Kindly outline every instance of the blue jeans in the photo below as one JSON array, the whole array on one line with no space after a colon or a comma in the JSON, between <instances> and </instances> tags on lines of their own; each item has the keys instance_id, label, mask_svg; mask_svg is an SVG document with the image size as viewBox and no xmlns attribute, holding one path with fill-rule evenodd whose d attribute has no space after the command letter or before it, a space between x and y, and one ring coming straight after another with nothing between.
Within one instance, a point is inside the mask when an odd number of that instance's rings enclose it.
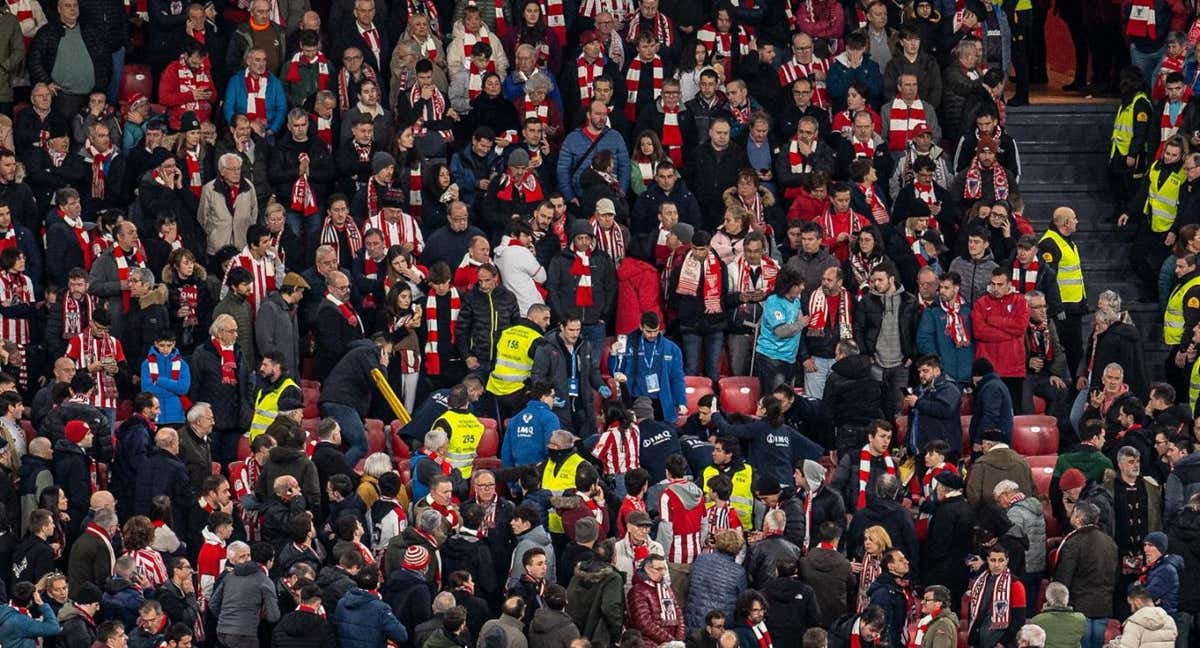
<instances>
[{"instance_id":1,"label":"blue jeans","mask_svg":"<svg viewBox=\"0 0 1200 648\"><path fill-rule=\"evenodd\" d=\"M354 408L336 403L326 402L320 404L319 408L321 416L333 418L339 425L342 438L350 446L346 453L346 459L350 466L356 465L359 460L367 454L368 448L364 425L362 419Z\"/></svg>"},{"instance_id":2,"label":"blue jeans","mask_svg":"<svg viewBox=\"0 0 1200 648\"><path fill-rule=\"evenodd\" d=\"M1129 48L1130 49L1131 63L1141 71L1147 84L1152 87L1154 83L1155 75L1165 53L1165 45L1153 52L1146 53L1141 51L1135 46L1131 44Z\"/></svg>"},{"instance_id":3,"label":"blue jeans","mask_svg":"<svg viewBox=\"0 0 1200 648\"><path fill-rule=\"evenodd\" d=\"M586 324L582 326L582 335L591 345L593 365L599 369L602 352L606 345L606 328L604 320L600 320L593 324Z\"/></svg>"},{"instance_id":4,"label":"blue jeans","mask_svg":"<svg viewBox=\"0 0 1200 648\"><path fill-rule=\"evenodd\" d=\"M111 54L112 64L112 76L109 84L106 90L107 100L114 105L118 103L121 77L122 77L126 51L124 46ZM118 137L118 145L120 138Z\"/></svg>"},{"instance_id":5,"label":"blue jeans","mask_svg":"<svg viewBox=\"0 0 1200 648\"><path fill-rule=\"evenodd\" d=\"M804 380L805 394L818 399L822 399L825 384L830 373L835 360L834 358L822 358L813 356L811 358L815 365L815 372L804 372Z\"/></svg>"},{"instance_id":6,"label":"blue jeans","mask_svg":"<svg viewBox=\"0 0 1200 648\"><path fill-rule=\"evenodd\" d=\"M1081 648L1102 648L1105 641L1105 633L1108 621L1108 618L1087 618L1086 625L1085 634L1081 642Z\"/></svg>"},{"instance_id":7,"label":"blue jeans","mask_svg":"<svg viewBox=\"0 0 1200 648\"><path fill-rule=\"evenodd\" d=\"M299 212L288 209L285 213L287 225L298 237L302 237L306 245L312 245L319 240L320 232L323 221L323 216L320 211L310 216L305 216Z\"/></svg>"},{"instance_id":8,"label":"blue jeans","mask_svg":"<svg viewBox=\"0 0 1200 648\"><path fill-rule=\"evenodd\" d=\"M684 344L685 374L693 376L698 375L704 375L712 381L715 390L719 377L719 359L724 340L724 332L711 332L706 334L694 334L684 333L682 336ZM703 374L698 373L701 348L702 346L705 365Z\"/></svg>"},{"instance_id":9,"label":"blue jeans","mask_svg":"<svg viewBox=\"0 0 1200 648\"><path fill-rule=\"evenodd\" d=\"M1079 391L1072 404L1069 417L1073 430L1080 430L1080 423L1084 412L1088 405L1088 400L1090 393L1090 385L1089 388Z\"/></svg>"}]
</instances>

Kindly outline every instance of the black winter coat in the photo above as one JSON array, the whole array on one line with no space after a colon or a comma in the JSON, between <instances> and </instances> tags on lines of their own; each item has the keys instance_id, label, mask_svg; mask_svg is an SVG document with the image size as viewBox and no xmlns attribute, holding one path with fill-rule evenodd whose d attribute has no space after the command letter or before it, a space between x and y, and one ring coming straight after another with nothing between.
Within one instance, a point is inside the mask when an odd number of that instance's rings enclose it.
<instances>
[{"instance_id":1,"label":"black winter coat","mask_svg":"<svg viewBox=\"0 0 1200 648\"><path fill-rule=\"evenodd\" d=\"M854 323L855 337L863 354L873 358L876 352L876 346L884 315L884 305L882 297L872 291L863 297L859 304ZM898 316L901 351L905 358L912 358L916 355L915 336L920 312L916 297L909 293L901 290L899 294L900 303Z\"/></svg>"},{"instance_id":2,"label":"black winter coat","mask_svg":"<svg viewBox=\"0 0 1200 648\"><path fill-rule=\"evenodd\" d=\"M35 35L30 45L30 52L26 59L29 74L33 83L53 83L52 74L57 56L59 43L65 34L65 28L61 22L54 21L42 26ZM94 71L95 89L106 89L113 73L111 53L115 48L109 48L107 36L103 27L81 21L78 26L82 31L82 37L91 57Z\"/></svg>"},{"instance_id":3,"label":"black winter coat","mask_svg":"<svg viewBox=\"0 0 1200 648\"><path fill-rule=\"evenodd\" d=\"M833 364L826 383L822 399L825 413L832 427L852 425L857 426L867 425L871 420L884 418L882 409L883 393L882 373L875 367L870 356L865 354L844 357Z\"/></svg>"},{"instance_id":4,"label":"black winter coat","mask_svg":"<svg viewBox=\"0 0 1200 648\"><path fill-rule=\"evenodd\" d=\"M321 487L318 481L316 468L306 454L303 448L295 448L283 446L277 446L270 450L267 461L263 466L259 481L254 490L261 502L277 498L273 486L278 477L289 475L295 478L298 482L308 510L315 513L321 501Z\"/></svg>"},{"instance_id":5,"label":"black winter coat","mask_svg":"<svg viewBox=\"0 0 1200 648\"><path fill-rule=\"evenodd\" d=\"M248 427L251 410L252 386L251 368L241 361L243 357L239 346L235 344L233 354L237 364L237 384L227 385L222 382L221 357L212 343L203 343L198 345L191 356L190 367L192 374L192 382L189 396L193 402L208 402L212 408L217 430L224 430Z\"/></svg>"},{"instance_id":6,"label":"black winter coat","mask_svg":"<svg viewBox=\"0 0 1200 648\"><path fill-rule=\"evenodd\" d=\"M878 525L887 530L894 546L900 548L909 559L911 567L910 578L914 578L917 571L920 553L912 516L899 502L876 499L868 503L867 507L856 512L844 538L847 555L858 556L862 554L864 531L869 527Z\"/></svg>"},{"instance_id":7,"label":"black winter coat","mask_svg":"<svg viewBox=\"0 0 1200 648\"><path fill-rule=\"evenodd\" d=\"M328 648L336 645L337 639L337 634L332 624L320 615L306 611L297 610L283 616L274 627L272 634L272 648Z\"/></svg>"},{"instance_id":8,"label":"black winter coat","mask_svg":"<svg viewBox=\"0 0 1200 648\"><path fill-rule=\"evenodd\" d=\"M327 378L322 384L320 403L331 402L353 407L358 411L359 415L365 418L372 394L376 388L373 380L370 375L372 369L380 367L379 350L372 341L360 340L350 344L347 351L334 367Z\"/></svg>"},{"instance_id":9,"label":"black winter coat","mask_svg":"<svg viewBox=\"0 0 1200 648\"><path fill-rule=\"evenodd\" d=\"M968 569L964 561L974 545L975 512L964 496L956 496L938 503L929 522L927 540L922 544L921 564L925 566L923 581L927 584L941 584L949 588L952 594L952 600L958 600L968 585Z\"/></svg>"},{"instance_id":10,"label":"black winter coat","mask_svg":"<svg viewBox=\"0 0 1200 648\"><path fill-rule=\"evenodd\" d=\"M817 600L820 612L819 625L827 628L839 617L846 612L848 595L854 582L854 577L850 570L849 560L842 554L833 550L813 546L801 561L800 572L802 581L811 585Z\"/></svg>"},{"instance_id":11,"label":"black winter coat","mask_svg":"<svg viewBox=\"0 0 1200 648\"><path fill-rule=\"evenodd\" d=\"M324 566L317 575L316 585L321 588L322 601L339 601L343 595L355 586L354 577L338 566Z\"/></svg>"},{"instance_id":12,"label":"black winter coat","mask_svg":"<svg viewBox=\"0 0 1200 648\"><path fill-rule=\"evenodd\" d=\"M544 286L547 291L549 303L553 312L557 313L560 319L566 316L580 316L584 325L594 324L604 320L611 313L616 302L617 286L615 267L610 256L606 252L593 248L590 259L593 301L593 307L580 307L576 305L575 296L578 290L579 277L572 275L570 271L576 256L572 248L568 247L552 260L548 270L548 277Z\"/></svg>"},{"instance_id":13,"label":"black winter coat","mask_svg":"<svg viewBox=\"0 0 1200 648\"><path fill-rule=\"evenodd\" d=\"M821 624L820 612L815 593L811 586L798 578L780 576L770 579L759 590L767 600L771 613L767 619L767 627L773 642L781 646L800 646L802 638L807 629Z\"/></svg>"},{"instance_id":14,"label":"black winter coat","mask_svg":"<svg viewBox=\"0 0 1200 648\"><path fill-rule=\"evenodd\" d=\"M704 289L705 276L709 273L708 258L701 262L701 273L695 295L679 294L678 289L682 269L682 265L672 271L668 285L668 293L665 297L667 302L678 314L679 325L681 333L701 335L725 330L729 323L729 311L722 309L716 313L707 313L705 308ZM728 291L728 279L725 263L719 263L720 281L720 298L723 302ZM716 254L711 249L708 254ZM683 263L687 263L686 257Z\"/></svg>"},{"instance_id":15,"label":"black winter coat","mask_svg":"<svg viewBox=\"0 0 1200 648\"><path fill-rule=\"evenodd\" d=\"M382 599L390 605L395 616L406 628L414 628L430 618L432 614L431 608L433 595L430 582L426 581L423 575L404 569L397 569L390 573L380 591Z\"/></svg>"},{"instance_id":16,"label":"black winter coat","mask_svg":"<svg viewBox=\"0 0 1200 648\"><path fill-rule=\"evenodd\" d=\"M489 601L495 600L501 590L490 548L483 539L460 533L456 533L445 540L439 550L442 563L441 568L443 573L448 574L463 569L473 574L477 595Z\"/></svg>"},{"instance_id":17,"label":"black winter coat","mask_svg":"<svg viewBox=\"0 0 1200 648\"><path fill-rule=\"evenodd\" d=\"M346 353L353 342L363 339L363 323L361 315L355 314L356 324L351 324L342 314L338 306L328 299L323 299L316 310L316 331L319 342L316 351L316 372L319 379L326 380L333 368Z\"/></svg>"},{"instance_id":18,"label":"black winter coat","mask_svg":"<svg viewBox=\"0 0 1200 648\"><path fill-rule=\"evenodd\" d=\"M1200 612L1200 511L1184 508L1179 513L1170 529L1168 553L1180 555L1184 560L1185 568L1179 572L1179 612Z\"/></svg>"},{"instance_id":19,"label":"black winter coat","mask_svg":"<svg viewBox=\"0 0 1200 648\"><path fill-rule=\"evenodd\" d=\"M502 285L496 285L490 293L485 293L476 287L462 295L455 340L459 353L464 359L471 356L475 357L481 362L490 362L494 360L494 343L499 340L502 330L521 321L521 316L515 295Z\"/></svg>"},{"instance_id":20,"label":"black winter coat","mask_svg":"<svg viewBox=\"0 0 1200 648\"><path fill-rule=\"evenodd\" d=\"M737 144L731 143L725 151L718 153L708 144L699 147L695 150L693 158L688 160L684 170L687 186L693 190L702 210L704 230L714 232L722 225L724 208L722 194L727 187L735 186L738 173L743 169L750 166L745 149Z\"/></svg>"},{"instance_id":21,"label":"black winter coat","mask_svg":"<svg viewBox=\"0 0 1200 648\"><path fill-rule=\"evenodd\" d=\"M890 571L884 569L868 589L868 594L871 604L880 606L885 612L886 626L885 635L888 639L888 644L892 646L903 646L902 636L907 617L907 607L906 598L903 590Z\"/></svg>"},{"instance_id":22,"label":"black winter coat","mask_svg":"<svg viewBox=\"0 0 1200 648\"><path fill-rule=\"evenodd\" d=\"M830 625L828 635L828 648L851 648L851 636L854 624L857 620L857 614L851 613L839 618ZM857 644L859 648L880 648L888 644L877 642L872 642L863 637ZM880 639L884 638L881 634Z\"/></svg>"},{"instance_id":23,"label":"black winter coat","mask_svg":"<svg viewBox=\"0 0 1200 648\"><path fill-rule=\"evenodd\" d=\"M160 448L152 448L138 470L133 507L134 513L138 515L149 515L151 498L158 495L168 495L171 500L175 528L185 528L188 506L198 498L197 491L188 476L186 467L180 458Z\"/></svg>"},{"instance_id":24,"label":"black winter coat","mask_svg":"<svg viewBox=\"0 0 1200 648\"><path fill-rule=\"evenodd\" d=\"M316 138L309 138L302 142L296 142L288 133L285 137L277 138L270 150L268 168L268 176L271 187L276 196L290 197L293 185L299 176L299 155L306 152L310 161L308 179L318 205L324 205L334 182L337 172L332 156L322 141Z\"/></svg>"},{"instance_id":25,"label":"black winter coat","mask_svg":"<svg viewBox=\"0 0 1200 648\"><path fill-rule=\"evenodd\" d=\"M1141 339L1139 332L1133 325L1122 322L1118 322L1113 324L1100 335L1095 338L1089 336L1083 362L1092 357L1093 338L1095 342L1095 349L1093 366L1100 369L1114 362L1125 368L1125 382L1129 387L1131 392L1136 395L1147 393L1149 383L1143 359ZM1090 389L1102 389L1102 371L1093 371L1091 381ZM1085 370L1077 375L1087 375ZM1086 370L1086 365L1081 368Z\"/></svg>"}]
</instances>

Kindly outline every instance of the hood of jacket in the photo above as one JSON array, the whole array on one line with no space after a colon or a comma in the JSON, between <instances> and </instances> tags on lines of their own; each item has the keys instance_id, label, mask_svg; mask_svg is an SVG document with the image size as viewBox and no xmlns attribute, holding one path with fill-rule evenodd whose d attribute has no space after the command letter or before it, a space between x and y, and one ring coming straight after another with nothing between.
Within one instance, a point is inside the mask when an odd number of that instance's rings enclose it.
<instances>
[{"instance_id":1,"label":"hood of jacket","mask_svg":"<svg viewBox=\"0 0 1200 648\"><path fill-rule=\"evenodd\" d=\"M740 205L736 193L736 186L726 189L722 194L722 198L723 204L727 207L731 207ZM768 208L775 205L775 198L773 194L765 189L764 187L760 186L757 191L758 195L762 202L763 207Z\"/></svg>"},{"instance_id":2,"label":"hood of jacket","mask_svg":"<svg viewBox=\"0 0 1200 648\"><path fill-rule=\"evenodd\" d=\"M268 461L281 464L290 464L306 457L305 451L301 448L294 448L282 446L276 446L269 451Z\"/></svg>"},{"instance_id":3,"label":"hood of jacket","mask_svg":"<svg viewBox=\"0 0 1200 648\"><path fill-rule=\"evenodd\" d=\"M164 284L160 283L138 299L142 310L155 305L165 305L167 302L167 289Z\"/></svg>"},{"instance_id":4,"label":"hood of jacket","mask_svg":"<svg viewBox=\"0 0 1200 648\"><path fill-rule=\"evenodd\" d=\"M694 483L690 481L680 481L669 485L667 489L671 490L677 494L685 508L692 509L701 503L704 499L704 495L701 489Z\"/></svg>"},{"instance_id":5,"label":"hood of jacket","mask_svg":"<svg viewBox=\"0 0 1200 648\"><path fill-rule=\"evenodd\" d=\"M802 598L805 590L808 586L798 579L786 577L776 577L767 581L761 589L761 593L766 597L769 602L777 602L782 603L793 600Z\"/></svg>"},{"instance_id":6,"label":"hood of jacket","mask_svg":"<svg viewBox=\"0 0 1200 648\"><path fill-rule=\"evenodd\" d=\"M439 549L443 559L452 559L455 564L473 564L472 558L477 552L479 547L483 545L478 537L466 535L461 533L456 533L443 542Z\"/></svg>"},{"instance_id":7,"label":"hood of jacket","mask_svg":"<svg viewBox=\"0 0 1200 648\"><path fill-rule=\"evenodd\" d=\"M250 560L233 567L232 574L238 576L249 576L258 573L265 575L260 565L252 560Z\"/></svg>"},{"instance_id":8,"label":"hood of jacket","mask_svg":"<svg viewBox=\"0 0 1200 648\"><path fill-rule=\"evenodd\" d=\"M1155 569L1161 566L1169 566L1175 569L1177 573L1181 573L1185 566L1185 563L1183 557L1177 554L1167 554L1161 558L1159 562L1155 565Z\"/></svg>"},{"instance_id":9,"label":"hood of jacket","mask_svg":"<svg viewBox=\"0 0 1200 648\"><path fill-rule=\"evenodd\" d=\"M86 455L85 451L77 444L71 442L65 438L61 438L56 440L53 446L53 451L57 454L61 452L69 452L81 455Z\"/></svg>"},{"instance_id":10,"label":"hood of jacket","mask_svg":"<svg viewBox=\"0 0 1200 648\"><path fill-rule=\"evenodd\" d=\"M43 470L52 471L52 464L51 460L44 459L31 454L27 454L22 458L18 473L22 484L33 484L37 474Z\"/></svg>"},{"instance_id":11,"label":"hood of jacket","mask_svg":"<svg viewBox=\"0 0 1200 648\"><path fill-rule=\"evenodd\" d=\"M349 610L361 609L371 604L380 600L376 595L356 587L346 592L338 604L345 605Z\"/></svg>"},{"instance_id":12,"label":"hood of jacket","mask_svg":"<svg viewBox=\"0 0 1200 648\"><path fill-rule=\"evenodd\" d=\"M525 541L532 542L540 546L546 546L551 544L551 539L546 529L541 524L533 527L527 532L518 538L518 542Z\"/></svg>"},{"instance_id":13,"label":"hood of jacket","mask_svg":"<svg viewBox=\"0 0 1200 648\"><path fill-rule=\"evenodd\" d=\"M1171 616L1164 610L1157 606L1148 606L1139 609L1130 616L1126 622L1140 626L1148 630L1153 631L1161 630L1168 622L1172 622Z\"/></svg>"},{"instance_id":14,"label":"hood of jacket","mask_svg":"<svg viewBox=\"0 0 1200 648\"><path fill-rule=\"evenodd\" d=\"M547 607L543 607L536 610L530 625L530 633L535 633L548 634L553 633L573 624L571 617L561 611L554 611Z\"/></svg>"},{"instance_id":15,"label":"hood of jacket","mask_svg":"<svg viewBox=\"0 0 1200 648\"><path fill-rule=\"evenodd\" d=\"M162 279L163 283L170 284L174 283L180 279L176 274L175 269L169 264L162 270ZM207 277L207 273L204 268L196 263L191 279L198 283L204 282Z\"/></svg>"},{"instance_id":16,"label":"hood of jacket","mask_svg":"<svg viewBox=\"0 0 1200 648\"><path fill-rule=\"evenodd\" d=\"M606 562L594 560L587 560L576 565L572 583L578 582L582 586L586 588L591 588L600 585L610 578L615 575L620 576L614 567Z\"/></svg>"},{"instance_id":17,"label":"hood of jacket","mask_svg":"<svg viewBox=\"0 0 1200 648\"><path fill-rule=\"evenodd\" d=\"M1174 531L1183 542L1194 543L1200 542L1200 511L1196 511L1186 507L1180 511L1175 520L1174 525Z\"/></svg>"},{"instance_id":18,"label":"hood of jacket","mask_svg":"<svg viewBox=\"0 0 1200 648\"><path fill-rule=\"evenodd\" d=\"M645 261L627 255L616 268L616 275L618 280L624 282L630 282L640 276L646 281L656 281L658 278L658 273L655 267Z\"/></svg>"},{"instance_id":19,"label":"hood of jacket","mask_svg":"<svg viewBox=\"0 0 1200 648\"><path fill-rule=\"evenodd\" d=\"M118 576L113 576L103 583L103 588L106 593L112 594L116 594L124 590L132 588L132 584L125 578Z\"/></svg>"},{"instance_id":20,"label":"hood of jacket","mask_svg":"<svg viewBox=\"0 0 1200 648\"><path fill-rule=\"evenodd\" d=\"M95 620L84 614L83 611L76 607L73 601L67 601L59 611L58 618L60 624L65 622L73 618L79 618L93 626L95 625Z\"/></svg>"},{"instance_id":21,"label":"hood of jacket","mask_svg":"<svg viewBox=\"0 0 1200 648\"><path fill-rule=\"evenodd\" d=\"M832 366L831 371L836 374L842 377L853 380L859 380L866 379L870 377L873 364L871 357L865 353L848 356L836 361Z\"/></svg>"},{"instance_id":22,"label":"hood of jacket","mask_svg":"<svg viewBox=\"0 0 1200 648\"><path fill-rule=\"evenodd\" d=\"M319 572L316 580L316 584L323 589L331 586L335 583L344 581L348 581L353 584L353 579L350 574L337 566L325 566Z\"/></svg>"}]
</instances>

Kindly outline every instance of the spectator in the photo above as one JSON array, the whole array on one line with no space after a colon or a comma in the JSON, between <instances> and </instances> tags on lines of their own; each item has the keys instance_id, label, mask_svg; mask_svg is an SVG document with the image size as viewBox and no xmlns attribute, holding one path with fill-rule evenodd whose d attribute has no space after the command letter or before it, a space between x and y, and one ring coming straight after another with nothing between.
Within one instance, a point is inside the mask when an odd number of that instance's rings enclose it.
<instances>
[{"instance_id":1,"label":"spectator","mask_svg":"<svg viewBox=\"0 0 1200 648\"><path fill-rule=\"evenodd\" d=\"M1116 546L1112 539L1096 526L1099 519L1099 510L1094 504L1082 502L1075 505L1069 521L1073 530L1058 549L1054 580L1061 583L1075 593L1075 608L1087 618L1086 630L1082 642L1083 648L1097 648L1103 644L1104 629L1113 611L1112 601L1115 584L1117 553Z\"/></svg>"},{"instance_id":2,"label":"spectator","mask_svg":"<svg viewBox=\"0 0 1200 648\"><path fill-rule=\"evenodd\" d=\"M1131 587L1127 597L1129 605L1133 612L1123 625L1122 632L1118 640L1119 645L1127 648L1160 646L1167 647L1174 645L1178 634L1174 619L1162 608L1158 606L1148 588L1136 584Z\"/></svg>"},{"instance_id":3,"label":"spectator","mask_svg":"<svg viewBox=\"0 0 1200 648\"><path fill-rule=\"evenodd\" d=\"M349 648L369 648L389 640L402 645L409 639L406 628L399 622L390 609L374 592L379 585L377 569L366 566L355 578L356 586L348 591L338 602L331 621L337 632L338 644Z\"/></svg>"},{"instance_id":4,"label":"spectator","mask_svg":"<svg viewBox=\"0 0 1200 648\"><path fill-rule=\"evenodd\" d=\"M1046 635L1045 648L1068 648L1079 645L1086 631L1086 618L1069 605L1069 591L1066 586L1058 582L1050 582L1045 593L1046 601L1040 613L1030 621L1044 629Z\"/></svg>"}]
</instances>

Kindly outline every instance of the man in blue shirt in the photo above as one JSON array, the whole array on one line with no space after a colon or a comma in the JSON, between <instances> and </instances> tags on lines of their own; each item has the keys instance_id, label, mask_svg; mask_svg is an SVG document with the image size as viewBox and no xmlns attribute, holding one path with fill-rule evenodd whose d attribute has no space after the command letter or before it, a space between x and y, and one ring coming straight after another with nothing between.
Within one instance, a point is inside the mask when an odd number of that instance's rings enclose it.
<instances>
[{"instance_id":1,"label":"man in blue shirt","mask_svg":"<svg viewBox=\"0 0 1200 648\"><path fill-rule=\"evenodd\" d=\"M647 402L653 409L656 419L674 425L678 416L686 416L687 412L682 356L679 346L661 334L661 322L657 313L647 312L642 315L639 332L629 338L622 353L616 355L613 376L634 400L634 407L638 407L641 401Z\"/></svg>"},{"instance_id":2,"label":"man in blue shirt","mask_svg":"<svg viewBox=\"0 0 1200 648\"><path fill-rule=\"evenodd\" d=\"M511 467L537 464L547 458L547 444L552 433L560 427L560 418L552 411L556 398L555 388L548 383L538 380L529 387L528 392L530 400L526 407L516 413L508 423L502 445L502 466Z\"/></svg>"}]
</instances>

